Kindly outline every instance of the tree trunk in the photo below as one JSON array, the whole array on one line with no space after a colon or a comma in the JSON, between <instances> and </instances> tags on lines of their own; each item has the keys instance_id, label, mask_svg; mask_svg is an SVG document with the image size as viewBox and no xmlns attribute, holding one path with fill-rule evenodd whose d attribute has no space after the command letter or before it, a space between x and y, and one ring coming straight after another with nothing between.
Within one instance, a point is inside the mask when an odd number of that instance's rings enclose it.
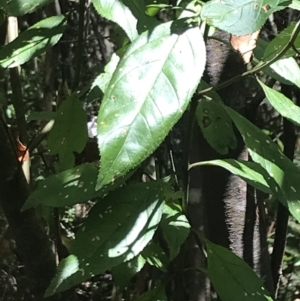
<instances>
[{"instance_id":1,"label":"tree trunk","mask_svg":"<svg viewBox=\"0 0 300 301\"><path fill-rule=\"evenodd\" d=\"M259 207L256 201L255 194L252 188L248 191L246 182L222 168L209 166L190 170L190 194L187 212L193 227L204 230L206 237L216 244L229 248L248 263L263 278L269 291L273 295L273 290L264 223L259 217ZM211 39L207 46L207 73L204 79L212 85L215 86L245 71L245 66L240 55L232 50L224 43ZM236 130L238 145L236 149L231 151L225 156L218 153L211 147L203 136L199 127L195 123L190 158L190 163L209 160L230 158L248 160L248 154L241 137ZM247 103L247 86L245 81L239 81L217 92L220 96L224 103L246 117L254 115ZM195 285L191 286L191 279L187 283L189 295L188 300L195 301L209 300L209 296L205 295L207 284L205 277L201 276L195 272L191 272L190 278L194 278ZM187 255L188 267L200 268L204 261L192 237L187 242L189 251ZM229 43L229 34L217 31L217 37Z\"/></svg>"}]
</instances>

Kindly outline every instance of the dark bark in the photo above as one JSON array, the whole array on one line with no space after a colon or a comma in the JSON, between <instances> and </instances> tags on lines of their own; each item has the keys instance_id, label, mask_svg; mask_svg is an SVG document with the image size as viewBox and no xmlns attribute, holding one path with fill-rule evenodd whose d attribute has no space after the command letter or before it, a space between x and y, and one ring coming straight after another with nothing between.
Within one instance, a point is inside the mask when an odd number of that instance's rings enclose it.
<instances>
[{"instance_id":1,"label":"dark bark","mask_svg":"<svg viewBox=\"0 0 300 301\"><path fill-rule=\"evenodd\" d=\"M52 251L51 244L47 236L45 231L42 227L41 221L34 210L28 210L21 213L20 210L27 198L29 194L28 186L20 164L17 159L16 153L12 139L4 121L0 118L0 139L1 143L0 154L0 203L7 219L12 233L17 245L17 251L23 264L24 264L29 286L31 290L36 297L36 300L41 300L44 293L55 273L56 267L54 254Z\"/></svg>"},{"instance_id":2,"label":"dark bark","mask_svg":"<svg viewBox=\"0 0 300 301\"><path fill-rule=\"evenodd\" d=\"M190 197L187 212L193 227L198 228L203 227L206 237L216 244L229 248L248 263L259 275L265 278L266 285L272 294L273 290L270 272L269 255L267 251L265 228L261 224L259 211L254 192L247 192L247 184L238 177L231 174L223 168L206 166L190 171ZM231 50L226 44L216 40L209 40L207 47L207 72L205 80L215 86L245 71L246 68L239 54ZM216 152L207 142L200 131L199 127L195 125L190 159L190 163L208 160L230 158L248 160L248 154L240 135L236 132L238 146L227 155L223 156ZM220 96L224 103L246 117L254 115L247 103L247 81L239 81L217 92ZM191 289L188 300L206 300L204 296L206 285L205 279L202 286L198 284ZM189 256L195 267L200 263L199 250L192 251L195 243L189 243L190 252ZM229 34L219 32L217 37L229 42ZM198 196L194 199L196 191Z\"/></svg>"}]
</instances>

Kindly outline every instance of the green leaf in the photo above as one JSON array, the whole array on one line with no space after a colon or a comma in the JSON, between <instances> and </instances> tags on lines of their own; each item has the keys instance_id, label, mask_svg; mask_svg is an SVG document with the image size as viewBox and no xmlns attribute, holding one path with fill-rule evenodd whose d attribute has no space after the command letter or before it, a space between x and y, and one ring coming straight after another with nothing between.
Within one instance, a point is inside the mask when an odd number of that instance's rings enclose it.
<instances>
[{"instance_id":1,"label":"green leaf","mask_svg":"<svg viewBox=\"0 0 300 301\"><path fill-rule=\"evenodd\" d=\"M156 16L160 10L168 8L170 8L170 6L171 5L162 3L160 4L151 4L146 6L146 11L145 9L146 14L152 17Z\"/></svg>"},{"instance_id":2,"label":"green leaf","mask_svg":"<svg viewBox=\"0 0 300 301\"><path fill-rule=\"evenodd\" d=\"M229 148L234 149L237 147L237 140L232 126L232 122L225 109L221 106L215 103L216 101L204 98L203 97L197 107L196 114L197 120L203 134L208 143L218 152L221 154L228 154Z\"/></svg>"},{"instance_id":3,"label":"green leaf","mask_svg":"<svg viewBox=\"0 0 300 301\"><path fill-rule=\"evenodd\" d=\"M277 54L281 52L284 47L289 43L291 36L297 24L297 26L300 24L292 23L288 26L288 27L279 33L273 40L269 42L264 54L263 60L266 61L273 59ZM297 54L295 51L296 48L299 53L300 49L300 38L299 34L294 43L294 48L289 48L289 50L285 52L283 56L280 58L284 58L291 57Z\"/></svg>"},{"instance_id":4,"label":"green leaf","mask_svg":"<svg viewBox=\"0 0 300 301\"><path fill-rule=\"evenodd\" d=\"M32 58L37 56L43 53L49 49L57 43L61 37L65 29L66 25L66 18L62 15L50 17L39 22L28 28L27 30L23 32L14 40L0 49L0 65L4 68L12 68L23 64L28 61ZM11 3L15 1L10 1Z\"/></svg>"},{"instance_id":5,"label":"green leaf","mask_svg":"<svg viewBox=\"0 0 300 301\"><path fill-rule=\"evenodd\" d=\"M300 87L300 68L298 64L294 58L290 57L286 58L280 59L275 62L269 66L264 68L263 71L268 75L286 85L291 85L295 84L296 86ZM263 59L264 52L269 43L261 39L258 39L256 48L254 50L254 57L255 55L254 61L256 64Z\"/></svg>"},{"instance_id":6,"label":"green leaf","mask_svg":"<svg viewBox=\"0 0 300 301\"><path fill-rule=\"evenodd\" d=\"M266 180L268 178L268 174L264 168L259 164L254 162L230 159L222 159L224 160L219 160L205 161L192 164L189 168L207 165L218 166L222 167L226 169L232 173L240 177L249 184L258 189L268 194L272 193L270 189L269 185Z\"/></svg>"},{"instance_id":7,"label":"green leaf","mask_svg":"<svg viewBox=\"0 0 300 301\"><path fill-rule=\"evenodd\" d=\"M144 1L130 0L123 0L123 2L131 11L137 20L137 29L139 34L143 33L144 31L153 29L155 26L159 24L158 20L154 18L152 18L146 14L146 6Z\"/></svg>"},{"instance_id":8,"label":"green leaf","mask_svg":"<svg viewBox=\"0 0 300 301\"><path fill-rule=\"evenodd\" d=\"M121 292L124 288L128 286L130 282L134 275L136 275L144 266L146 262L144 258L140 255L139 255L129 261L121 263L121 264L116 266L112 268L111 272L113 277L114 282L116 285L119 292Z\"/></svg>"},{"instance_id":9,"label":"green leaf","mask_svg":"<svg viewBox=\"0 0 300 301\"><path fill-rule=\"evenodd\" d=\"M80 101L75 94L73 94L61 103L57 112L57 116L53 128L50 133L48 139L48 146L50 153L59 155L59 165L61 170L70 168L74 166L74 156L73 152L82 152L85 146L88 139L87 123L87 119L86 114L84 110Z\"/></svg>"},{"instance_id":10,"label":"green leaf","mask_svg":"<svg viewBox=\"0 0 300 301\"><path fill-rule=\"evenodd\" d=\"M133 300L136 301L166 301L168 300L166 295L165 292L165 288L164 286L160 286L145 293L137 299Z\"/></svg>"},{"instance_id":11,"label":"green leaf","mask_svg":"<svg viewBox=\"0 0 300 301\"><path fill-rule=\"evenodd\" d=\"M281 115L297 125L300 126L300 108L296 105L291 100L281 93L267 86L259 80L258 81L259 85L260 84L264 91L268 100L271 104Z\"/></svg>"},{"instance_id":12,"label":"green leaf","mask_svg":"<svg viewBox=\"0 0 300 301\"><path fill-rule=\"evenodd\" d=\"M222 300L223 301L241 301L239 300L271 301L272 299L270 295L264 287L262 281L249 266L249 265L236 255L227 249L207 241L206 241L208 260L208 275L217 293Z\"/></svg>"},{"instance_id":13,"label":"green leaf","mask_svg":"<svg viewBox=\"0 0 300 301\"><path fill-rule=\"evenodd\" d=\"M56 112L48 111L41 111L39 112L34 111L30 112L27 118L28 123L30 121L36 120L41 121L47 121L54 120L56 117Z\"/></svg>"},{"instance_id":14,"label":"green leaf","mask_svg":"<svg viewBox=\"0 0 300 301\"><path fill-rule=\"evenodd\" d=\"M185 242L190 232L190 226L188 221L186 217L182 212L181 208L174 203L169 202L165 204L162 219L160 225L161 231L162 229L163 234L168 246L170 254L170 260L173 260L178 254L180 250L181 245Z\"/></svg>"},{"instance_id":15,"label":"green leaf","mask_svg":"<svg viewBox=\"0 0 300 301\"><path fill-rule=\"evenodd\" d=\"M227 107L225 108L231 117L236 126L242 135L245 143L254 162L258 163L268 172L269 176L265 180L267 181L272 192L285 206L287 206L292 215L300 222L300 191L299 187L300 177L300 170L285 156L277 145L265 134L253 124L233 110Z\"/></svg>"},{"instance_id":16,"label":"green leaf","mask_svg":"<svg viewBox=\"0 0 300 301\"><path fill-rule=\"evenodd\" d=\"M101 153L101 168L97 188L108 183L117 177L124 174L136 166L154 151L163 140L169 131L182 115L188 104L199 82L205 66L205 46L199 28L191 28L187 30L182 30L181 34L175 33L177 23L168 22L157 27L150 33L144 33L130 45L126 53L121 59L103 98L98 117L98 140Z\"/></svg>"},{"instance_id":17,"label":"green leaf","mask_svg":"<svg viewBox=\"0 0 300 301\"><path fill-rule=\"evenodd\" d=\"M118 24L126 33L128 37L131 41L135 40L138 36L138 32L136 28L137 26L137 20L134 16L129 8L122 1L118 0L110 1L112 0L92 0L93 4L95 8L99 14L107 19L112 21Z\"/></svg>"},{"instance_id":18,"label":"green leaf","mask_svg":"<svg viewBox=\"0 0 300 301\"><path fill-rule=\"evenodd\" d=\"M146 261L151 265L165 272L167 271L167 267L169 263L169 260L166 254L159 245L152 241L144 248L144 249L141 254Z\"/></svg>"},{"instance_id":19,"label":"green leaf","mask_svg":"<svg viewBox=\"0 0 300 301\"><path fill-rule=\"evenodd\" d=\"M300 1L298 0L292 0L292 2L290 5L289 3L289 7L293 9L300 10Z\"/></svg>"},{"instance_id":20,"label":"green leaf","mask_svg":"<svg viewBox=\"0 0 300 301\"><path fill-rule=\"evenodd\" d=\"M61 207L70 206L75 204L89 201L97 197L99 198L104 196L109 192L124 184L125 181L129 178L131 174L129 174L124 177L119 178L114 182L109 185L104 186L101 190L95 191L95 187L98 173L98 166L94 163L86 163L88 164L83 164L54 175L49 176L44 180L39 182L38 187L30 195L23 206L22 211L26 210L32 207L38 206Z\"/></svg>"},{"instance_id":21,"label":"green leaf","mask_svg":"<svg viewBox=\"0 0 300 301\"><path fill-rule=\"evenodd\" d=\"M73 255L69 255L69 256L61 261L57 269L57 273L55 277L55 279L59 279L59 281L62 281L66 279L76 272L79 268L79 263L77 257ZM56 284L53 280L45 293L44 298L53 294L54 294L56 288L55 286Z\"/></svg>"},{"instance_id":22,"label":"green leaf","mask_svg":"<svg viewBox=\"0 0 300 301\"><path fill-rule=\"evenodd\" d=\"M162 215L163 201L163 184L160 180L159 182L143 183L128 186L117 190L107 195L104 199L100 201L91 209L87 218L76 234L76 238L69 251L77 257L79 264L76 272L64 278L60 277L55 277L47 291L46 296L65 290L93 276L101 273L135 257L142 251L152 238L158 226Z\"/></svg>"},{"instance_id":23,"label":"green leaf","mask_svg":"<svg viewBox=\"0 0 300 301\"><path fill-rule=\"evenodd\" d=\"M5 9L7 14L11 16L21 16L27 14L32 13L37 10L49 3L53 1L54 0L25 0L27 1L21 0L16 0L6 1L4 0L5 4L3 6Z\"/></svg>"},{"instance_id":24,"label":"green leaf","mask_svg":"<svg viewBox=\"0 0 300 301\"><path fill-rule=\"evenodd\" d=\"M120 59L118 55L114 53L111 58L110 60L105 67L104 72L97 76L92 85L87 98L87 102L90 102L102 96L105 92L107 88L113 74L116 69L117 66Z\"/></svg>"},{"instance_id":25,"label":"green leaf","mask_svg":"<svg viewBox=\"0 0 300 301\"><path fill-rule=\"evenodd\" d=\"M213 0L205 3L202 8L201 15L202 20L213 26L235 35L239 36L253 33L262 27L270 15L279 10L284 9L286 0L269 0L271 1L263 0L258 1L238 0L240 1L232 0L223 1Z\"/></svg>"}]
</instances>

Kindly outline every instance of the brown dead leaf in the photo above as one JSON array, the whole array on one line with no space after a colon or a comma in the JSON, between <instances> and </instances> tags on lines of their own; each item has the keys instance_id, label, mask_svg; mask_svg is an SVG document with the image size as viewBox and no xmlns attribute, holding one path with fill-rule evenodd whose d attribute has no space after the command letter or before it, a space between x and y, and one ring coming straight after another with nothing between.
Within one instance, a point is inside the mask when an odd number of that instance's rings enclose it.
<instances>
[{"instance_id":1,"label":"brown dead leaf","mask_svg":"<svg viewBox=\"0 0 300 301\"><path fill-rule=\"evenodd\" d=\"M230 40L232 47L240 53L245 63L246 64L250 62L252 58L253 54L253 50L256 46L256 42L259 34L259 30L251 34L243 36L236 36L232 35Z\"/></svg>"}]
</instances>

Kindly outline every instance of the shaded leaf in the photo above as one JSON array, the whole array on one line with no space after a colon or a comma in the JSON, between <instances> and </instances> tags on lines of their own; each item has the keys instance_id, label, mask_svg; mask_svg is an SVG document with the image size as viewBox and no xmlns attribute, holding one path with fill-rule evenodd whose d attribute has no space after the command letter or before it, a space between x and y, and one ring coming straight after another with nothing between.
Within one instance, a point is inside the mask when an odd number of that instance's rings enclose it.
<instances>
[{"instance_id":1,"label":"shaded leaf","mask_svg":"<svg viewBox=\"0 0 300 301\"><path fill-rule=\"evenodd\" d=\"M233 0L221 1L217 0L213 0L205 3L202 8L201 13L201 18L208 23L208 24L221 29L232 34L239 36L245 35L253 33L262 27L270 15L277 11L285 8L285 0L269 0L271 1L263 0L255 2L246 0L241 0L237 1Z\"/></svg>"},{"instance_id":2,"label":"shaded leaf","mask_svg":"<svg viewBox=\"0 0 300 301\"><path fill-rule=\"evenodd\" d=\"M190 225L186 217L182 212L181 208L177 204L168 202L164 205L164 209L162 219L160 225L161 231L162 229L163 234L168 246L170 254L170 260L172 260L178 255L181 245L184 243L188 236L190 231Z\"/></svg>"},{"instance_id":3,"label":"shaded leaf","mask_svg":"<svg viewBox=\"0 0 300 301\"><path fill-rule=\"evenodd\" d=\"M116 285L119 292L120 292L127 286L128 286L133 276L139 272L143 267L145 265L146 261L141 255L139 255L129 261L121 263L121 264L116 266L112 268L111 272L113 277L114 282Z\"/></svg>"},{"instance_id":4,"label":"shaded leaf","mask_svg":"<svg viewBox=\"0 0 300 301\"><path fill-rule=\"evenodd\" d=\"M143 33L144 31L152 29L157 25L160 24L158 20L154 18L152 18L146 14L146 6L144 1L130 0L123 0L123 2L131 11L137 20L137 29L139 34Z\"/></svg>"},{"instance_id":5,"label":"shaded leaf","mask_svg":"<svg viewBox=\"0 0 300 301\"><path fill-rule=\"evenodd\" d=\"M165 292L165 287L161 286L160 287L153 289L149 291L148 291L141 296L137 299L134 300L136 301L166 301L168 300L166 295Z\"/></svg>"},{"instance_id":6,"label":"shaded leaf","mask_svg":"<svg viewBox=\"0 0 300 301\"><path fill-rule=\"evenodd\" d=\"M163 205L163 182L152 182L127 186L111 193L93 207L84 223L76 234L76 238L69 251L77 257L79 264L76 271L72 270L73 274L66 277L57 276L53 280L46 294L48 296L58 292L63 291L93 276L101 273L108 269L130 260L139 254L149 242L152 238L157 228L161 218Z\"/></svg>"},{"instance_id":7,"label":"shaded leaf","mask_svg":"<svg viewBox=\"0 0 300 301\"><path fill-rule=\"evenodd\" d=\"M178 34L173 31L178 30L182 27L175 28L177 23L173 24L169 22L156 27L151 33L144 33L130 45L126 53L121 59L105 93L98 117L98 141L102 159L97 188L108 183L136 166L152 153L163 140L172 127L182 115L187 106L190 99L197 86L203 72L205 64L205 46L199 28L191 28Z\"/></svg>"},{"instance_id":8,"label":"shaded leaf","mask_svg":"<svg viewBox=\"0 0 300 301\"><path fill-rule=\"evenodd\" d=\"M245 143L254 162L258 163L268 172L269 176L265 180L267 181L272 192L285 206L287 206L292 215L300 222L300 191L299 187L300 177L300 170L285 156L277 145L265 134L253 124L233 110L227 107L225 108L231 117L236 126L242 135Z\"/></svg>"},{"instance_id":9,"label":"shaded leaf","mask_svg":"<svg viewBox=\"0 0 300 301\"><path fill-rule=\"evenodd\" d=\"M7 14L11 16L20 16L31 13L39 9L49 3L53 1L54 0L25 0L27 1L21 0L15 0L7 1L3 0L6 2L3 6L5 9Z\"/></svg>"},{"instance_id":10,"label":"shaded leaf","mask_svg":"<svg viewBox=\"0 0 300 301\"><path fill-rule=\"evenodd\" d=\"M64 207L73 205L77 203L83 203L98 197L98 198L102 197L109 192L124 184L130 175L130 173L124 177L119 178L113 183L104 187L98 191L95 191L95 188L98 171L98 166L93 163L86 163L88 164L83 164L54 175L47 177L44 181L40 181L37 188L29 196L22 208L23 211L35 206Z\"/></svg>"},{"instance_id":11,"label":"shaded leaf","mask_svg":"<svg viewBox=\"0 0 300 301\"><path fill-rule=\"evenodd\" d=\"M151 265L165 272L167 271L167 267L169 263L169 260L166 254L159 245L152 241L144 248L144 249L141 254L146 261Z\"/></svg>"},{"instance_id":12,"label":"shaded leaf","mask_svg":"<svg viewBox=\"0 0 300 301\"><path fill-rule=\"evenodd\" d=\"M49 49L57 43L61 37L65 29L66 25L66 18L62 15L47 18L33 25L23 32L14 40L0 49L0 66L7 68L12 68L23 64L28 61L32 58L37 56L43 53ZM9 1L12 3L13 1Z\"/></svg>"},{"instance_id":13,"label":"shaded leaf","mask_svg":"<svg viewBox=\"0 0 300 301\"><path fill-rule=\"evenodd\" d=\"M263 59L266 60L264 61L270 60L276 56L277 54L281 52L284 47L288 44L291 38L292 34L296 27L297 26L298 28L299 24L297 23L291 23L288 27L279 33L272 41L268 42L268 46L266 47ZM285 58L290 57L296 55L295 48L299 53L300 49L300 38L299 34L294 43L294 50L292 47L287 51L284 54L282 58Z\"/></svg>"},{"instance_id":14,"label":"shaded leaf","mask_svg":"<svg viewBox=\"0 0 300 301\"><path fill-rule=\"evenodd\" d=\"M215 100L203 98L197 106L196 115L197 120L203 134L203 135L207 141L215 150L221 154L228 154L229 148L234 149L237 147L237 140L232 126L232 122L225 109L221 106L217 104Z\"/></svg>"},{"instance_id":15,"label":"shaded leaf","mask_svg":"<svg viewBox=\"0 0 300 301\"><path fill-rule=\"evenodd\" d=\"M241 301L239 300L271 301L272 299L270 295L263 286L263 282L255 273L248 264L232 252L225 248L212 243L208 241L206 241L208 260L208 275L217 293L223 301Z\"/></svg>"},{"instance_id":16,"label":"shaded leaf","mask_svg":"<svg viewBox=\"0 0 300 301\"><path fill-rule=\"evenodd\" d=\"M263 89L265 93L268 100L271 104L281 115L297 125L300 126L300 107L294 104L294 102L288 98L283 94L267 86L259 80L258 81L259 83Z\"/></svg>"},{"instance_id":17,"label":"shaded leaf","mask_svg":"<svg viewBox=\"0 0 300 301\"><path fill-rule=\"evenodd\" d=\"M27 118L27 121L31 121L35 120L42 121L40 120L49 121L55 119L56 115L56 112L48 111L41 111L39 112L33 111L31 112L30 112Z\"/></svg>"},{"instance_id":18,"label":"shaded leaf","mask_svg":"<svg viewBox=\"0 0 300 301\"><path fill-rule=\"evenodd\" d=\"M59 155L59 165L61 170L70 168L74 166L74 156L73 152L82 152L85 146L88 139L87 120L86 114L83 108L81 103L75 94L73 94L61 103L57 112L57 116L53 128L50 133L48 139L48 146L50 153Z\"/></svg>"},{"instance_id":19,"label":"shaded leaf","mask_svg":"<svg viewBox=\"0 0 300 301\"><path fill-rule=\"evenodd\" d=\"M206 161L195 163L190 166L190 168L195 167L207 165L218 166L222 167L226 169L232 173L240 177L249 184L258 189L268 194L272 193L266 180L268 178L268 174L264 168L259 164L254 162L230 159L221 159L223 160L218 160Z\"/></svg>"}]
</instances>

